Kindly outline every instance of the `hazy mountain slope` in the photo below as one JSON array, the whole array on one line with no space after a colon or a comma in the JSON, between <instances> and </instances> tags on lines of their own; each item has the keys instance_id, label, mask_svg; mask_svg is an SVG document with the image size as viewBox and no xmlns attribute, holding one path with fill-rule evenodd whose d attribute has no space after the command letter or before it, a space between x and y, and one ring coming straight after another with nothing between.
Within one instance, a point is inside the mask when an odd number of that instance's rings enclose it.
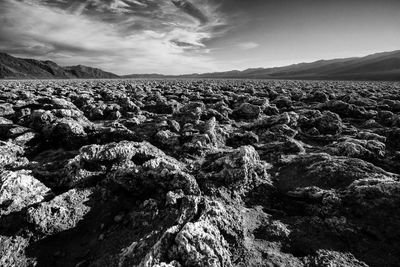
<instances>
[{"instance_id":1,"label":"hazy mountain slope","mask_svg":"<svg viewBox=\"0 0 400 267\"><path fill-rule=\"evenodd\" d=\"M58 68L54 66L41 61L26 59L16 58L4 53L0 53L0 78L52 78L55 76L50 72ZM61 72L60 76L64 76L67 74Z\"/></svg>"},{"instance_id":2,"label":"hazy mountain slope","mask_svg":"<svg viewBox=\"0 0 400 267\"><path fill-rule=\"evenodd\" d=\"M17 58L4 53L0 53L0 78L5 79L58 79L81 78L118 78L119 76L112 73L106 72L100 69L88 67L80 65L76 66L62 67L51 61L44 61L29 59Z\"/></svg>"},{"instance_id":3,"label":"hazy mountain slope","mask_svg":"<svg viewBox=\"0 0 400 267\"><path fill-rule=\"evenodd\" d=\"M332 79L377 80L400 80L400 51L379 53L359 58L350 58L327 60L321 60L309 63L301 63L288 66L272 68L254 68L241 71L234 71L211 73L185 75L182 77L215 78L253 78L266 79L270 78L281 79Z\"/></svg>"},{"instance_id":4,"label":"hazy mountain slope","mask_svg":"<svg viewBox=\"0 0 400 267\"><path fill-rule=\"evenodd\" d=\"M81 65L76 65L78 66L72 66L64 67L64 70L72 76L76 78L119 78L119 76L115 74L108 72L106 72L102 70L97 68L93 68Z\"/></svg>"},{"instance_id":5,"label":"hazy mountain slope","mask_svg":"<svg viewBox=\"0 0 400 267\"><path fill-rule=\"evenodd\" d=\"M154 73L150 73L152 74L134 74L121 76L122 78L126 78L128 79L133 78L131 79L136 78L164 78L169 76L166 75Z\"/></svg>"}]
</instances>

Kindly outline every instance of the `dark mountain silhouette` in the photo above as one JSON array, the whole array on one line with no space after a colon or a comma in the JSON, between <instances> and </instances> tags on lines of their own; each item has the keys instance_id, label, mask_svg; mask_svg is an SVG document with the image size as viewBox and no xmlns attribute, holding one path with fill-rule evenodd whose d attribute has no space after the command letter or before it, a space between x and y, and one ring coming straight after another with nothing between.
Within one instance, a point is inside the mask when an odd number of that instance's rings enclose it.
<instances>
[{"instance_id":1,"label":"dark mountain silhouette","mask_svg":"<svg viewBox=\"0 0 400 267\"><path fill-rule=\"evenodd\" d=\"M64 67L64 70L70 75L77 78L119 78L119 76L115 74L101 70L101 69L89 67L81 65L76 65L78 66L72 66Z\"/></svg>"},{"instance_id":2,"label":"dark mountain silhouette","mask_svg":"<svg viewBox=\"0 0 400 267\"><path fill-rule=\"evenodd\" d=\"M7 79L59 79L82 78L86 79L93 78L226 78L249 79L315 79L320 80L324 79L329 80L385 80L400 81L400 50L397 51L378 53L369 56L327 60L321 60L309 63L300 63L282 67L266 68L252 68L241 71L235 70L224 72L179 75L175 76L171 75L155 74L134 74L121 76L95 68L80 65L74 66L62 67L51 61L44 61L29 59L16 58L4 53L0 53L0 78Z\"/></svg>"},{"instance_id":3,"label":"dark mountain silhouette","mask_svg":"<svg viewBox=\"0 0 400 267\"><path fill-rule=\"evenodd\" d=\"M62 67L51 61L43 61L31 59L16 58L5 53L0 53L0 78L5 79L62 79L85 78L87 79L92 78L118 78L119 76L112 73L106 72L96 68L93 68L80 65L76 66Z\"/></svg>"}]
</instances>

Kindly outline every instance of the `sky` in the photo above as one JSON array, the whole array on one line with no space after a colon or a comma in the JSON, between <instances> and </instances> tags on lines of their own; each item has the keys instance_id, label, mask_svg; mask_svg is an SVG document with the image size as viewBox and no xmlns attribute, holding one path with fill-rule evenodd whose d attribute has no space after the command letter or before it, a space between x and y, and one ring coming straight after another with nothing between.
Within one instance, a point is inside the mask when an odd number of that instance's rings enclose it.
<instances>
[{"instance_id":1,"label":"sky","mask_svg":"<svg viewBox=\"0 0 400 267\"><path fill-rule=\"evenodd\" d=\"M391 51L400 49L400 0L178 0L0 0L0 51L19 57L52 60L63 66L83 64L119 74L155 73L172 74L182 74L234 70L242 70L248 68L282 66L297 63L326 59L362 56L378 52Z\"/></svg>"}]
</instances>

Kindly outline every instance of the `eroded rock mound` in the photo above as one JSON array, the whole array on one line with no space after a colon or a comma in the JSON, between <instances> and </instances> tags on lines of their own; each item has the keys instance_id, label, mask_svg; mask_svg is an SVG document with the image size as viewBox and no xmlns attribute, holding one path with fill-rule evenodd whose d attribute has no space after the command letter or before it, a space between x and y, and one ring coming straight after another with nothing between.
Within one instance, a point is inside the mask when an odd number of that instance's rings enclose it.
<instances>
[{"instance_id":1,"label":"eroded rock mound","mask_svg":"<svg viewBox=\"0 0 400 267\"><path fill-rule=\"evenodd\" d=\"M271 167L268 163L261 161L257 152L252 146L242 146L232 151L228 151L225 153L220 153L207 155L205 161L201 167L201 170L198 176L198 180L206 187L218 186L222 186L236 190L240 192L244 192L253 188L262 183L266 183L270 182L267 170Z\"/></svg>"}]
</instances>

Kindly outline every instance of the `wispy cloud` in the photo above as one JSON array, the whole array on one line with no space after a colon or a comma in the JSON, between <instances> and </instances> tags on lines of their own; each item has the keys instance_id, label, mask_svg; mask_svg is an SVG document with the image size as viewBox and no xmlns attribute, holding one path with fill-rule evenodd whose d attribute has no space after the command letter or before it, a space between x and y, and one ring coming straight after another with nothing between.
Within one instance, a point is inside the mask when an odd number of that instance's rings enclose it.
<instances>
[{"instance_id":1,"label":"wispy cloud","mask_svg":"<svg viewBox=\"0 0 400 267\"><path fill-rule=\"evenodd\" d=\"M250 50L258 47L259 45L258 43L254 42L242 42L244 43L240 43L237 45L240 49L245 50Z\"/></svg>"},{"instance_id":2,"label":"wispy cloud","mask_svg":"<svg viewBox=\"0 0 400 267\"><path fill-rule=\"evenodd\" d=\"M153 71L157 71L165 73L181 73L203 71L207 71L215 67L215 62L208 56L204 41L220 34L216 29L225 23L214 4L207 0L199 0L193 3L186 0L161 1L155 0L58 0L54 1L44 0L35 1L31 0L1 0L0 5L0 50L21 56L33 56L39 58L50 58L64 65L82 63L96 66L119 73L135 73Z\"/></svg>"}]
</instances>

